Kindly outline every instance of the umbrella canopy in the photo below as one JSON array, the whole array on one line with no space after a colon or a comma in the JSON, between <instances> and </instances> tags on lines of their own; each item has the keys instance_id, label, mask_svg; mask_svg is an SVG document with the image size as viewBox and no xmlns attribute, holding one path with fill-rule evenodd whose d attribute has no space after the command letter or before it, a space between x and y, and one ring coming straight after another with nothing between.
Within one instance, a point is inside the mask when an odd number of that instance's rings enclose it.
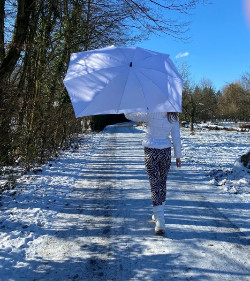
<instances>
[{"instance_id":1,"label":"umbrella canopy","mask_svg":"<svg viewBox=\"0 0 250 281\"><path fill-rule=\"evenodd\" d=\"M114 114L143 111L144 112L181 112L182 90L182 79L168 55L152 51L137 47L109 47L101 49L76 53L71 55L69 66L64 82L72 102L76 117L103 114Z\"/></svg>"}]
</instances>

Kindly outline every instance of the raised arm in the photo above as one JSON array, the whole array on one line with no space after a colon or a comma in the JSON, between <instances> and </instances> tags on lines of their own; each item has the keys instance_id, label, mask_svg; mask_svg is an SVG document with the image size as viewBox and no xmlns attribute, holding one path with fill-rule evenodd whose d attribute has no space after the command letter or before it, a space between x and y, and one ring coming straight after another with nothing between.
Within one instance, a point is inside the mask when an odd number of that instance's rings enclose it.
<instances>
[{"instance_id":1,"label":"raised arm","mask_svg":"<svg viewBox=\"0 0 250 281\"><path fill-rule=\"evenodd\" d=\"M126 112L125 117L128 119L132 121L139 122L147 122L149 118L149 117L148 113L144 112L134 112L132 113L127 113Z\"/></svg>"}]
</instances>

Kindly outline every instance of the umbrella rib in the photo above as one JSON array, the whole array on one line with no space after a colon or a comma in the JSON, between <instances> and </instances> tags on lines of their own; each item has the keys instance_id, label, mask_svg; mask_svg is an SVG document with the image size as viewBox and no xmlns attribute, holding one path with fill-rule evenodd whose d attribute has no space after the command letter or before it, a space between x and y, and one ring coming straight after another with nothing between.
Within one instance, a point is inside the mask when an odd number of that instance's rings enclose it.
<instances>
[{"instance_id":1,"label":"umbrella rib","mask_svg":"<svg viewBox=\"0 0 250 281\"><path fill-rule=\"evenodd\" d=\"M143 67L143 69L148 70L153 70L157 72L159 72L165 75L166 75L166 72L164 72L160 70L155 69L148 67ZM175 76L168 74L167 75L174 79L182 79L182 78L178 76Z\"/></svg>"},{"instance_id":2,"label":"umbrella rib","mask_svg":"<svg viewBox=\"0 0 250 281\"><path fill-rule=\"evenodd\" d=\"M150 78L146 75L144 73L140 72L143 76L150 80L154 85L162 91L156 83L152 80L150 79L152 78ZM175 107L172 103L172 102L168 100L168 101L172 106L174 109Z\"/></svg>"},{"instance_id":3,"label":"umbrella rib","mask_svg":"<svg viewBox=\"0 0 250 281\"><path fill-rule=\"evenodd\" d=\"M137 74L135 71L135 75L140 86L142 91L143 97L144 95L144 99L146 102L146 106L148 110L148 103L145 95L143 89L142 85L139 79L138 78ZM126 87L128 79L128 77L130 73L130 70L129 73L128 73L124 88L123 93L122 93L118 109L117 108L117 113L120 109L122 100Z\"/></svg>"},{"instance_id":4,"label":"umbrella rib","mask_svg":"<svg viewBox=\"0 0 250 281\"><path fill-rule=\"evenodd\" d=\"M148 103L145 93L144 95L143 87L141 83L139 78L138 77L136 72L135 74L142 90L143 95L146 102L146 106L148 111Z\"/></svg>"},{"instance_id":5,"label":"umbrella rib","mask_svg":"<svg viewBox=\"0 0 250 281\"><path fill-rule=\"evenodd\" d=\"M128 79L128 77L130 73L130 71L128 71L128 72L125 84L123 90L123 92L122 92L120 100L119 105L117 109L117 112L120 110L121 104L123 97L126 87Z\"/></svg>"},{"instance_id":6,"label":"umbrella rib","mask_svg":"<svg viewBox=\"0 0 250 281\"><path fill-rule=\"evenodd\" d=\"M82 110L81 115L85 110L86 112L86 110L94 101L95 100L99 97L98 96L102 94L102 90L103 90L107 87L104 87L101 91L97 92L93 98L91 103L87 104L85 108ZM114 79L117 79L115 78L119 77L120 74L121 76L121 72L117 74ZM117 111L118 113L119 109L117 109ZM111 80L109 81L113 81L113 79ZM126 81L125 86L127 82L128 81ZM120 108L120 104L119 107Z\"/></svg>"},{"instance_id":7,"label":"umbrella rib","mask_svg":"<svg viewBox=\"0 0 250 281\"><path fill-rule=\"evenodd\" d=\"M131 71L131 67L128 72L127 78L125 84L122 95L121 96L120 103L119 101L119 106L117 110L117 113L120 109L123 97L126 87L128 79L129 76L132 70ZM131 62L129 63L133 62L133 60L135 56L135 51L132 58L131 57ZM120 52L125 56L126 56L124 52L122 51L124 50L119 49ZM139 80L137 76L137 80L138 80L140 85L142 89L143 91L143 89ZM144 98L145 96L143 92Z\"/></svg>"}]
</instances>

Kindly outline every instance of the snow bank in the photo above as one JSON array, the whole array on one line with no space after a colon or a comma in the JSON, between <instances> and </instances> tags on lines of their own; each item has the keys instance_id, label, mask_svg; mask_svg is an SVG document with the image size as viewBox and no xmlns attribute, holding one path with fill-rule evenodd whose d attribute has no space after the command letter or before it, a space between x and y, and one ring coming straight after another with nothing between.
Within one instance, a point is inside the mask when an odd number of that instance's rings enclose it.
<instances>
[{"instance_id":1,"label":"snow bank","mask_svg":"<svg viewBox=\"0 0 250 281\"><path fill-rule=\"evenodd\" d=\"M246 198L243 199L248 199L250 192L250 170L241 163L240 158L236 160L231 169L223 170L224 169L213 170L207 175L212 178L210 181L210 183L215 185L219 187L223 190L227 192L236 194L240 194Z\"/></svg>"},{"instance_id":2,"label":"snow bank","mask_svg":"<svg viewBox=\"0 0 250 281\"><path fill-rule=\"evenodd\" d=\"M194 128L202 130L221 130L230 131L245 132L249 132L250 123L246 123L238 122L239 123L231 122L220 122L216 123L210 122L205 122L203 123L196 123L194 124ZM190 127L190 124L187 122L183 121L182 124L183 127L188 128Z\"/></svg>"},{"instance_id":3,"label":"snow bank","mask_svg":"<svg viewBox=\"0 0 250 281\"><path fill-rule=\"evenodd\" d=\"M184 160L189 161L194 164L196 169L204 171L210 183L215 186L220 188L222 192L226 192L230 194L235 194L239 199L245 202L250 202L250 177L249 179L250 172L240 161L240 157L249 151L250 135L249 133L244 133L232 131L198 131L193 135L191 135L189 129L183 128L182 131L182 135L184 155Z\"/></svg>"}]
</instances>

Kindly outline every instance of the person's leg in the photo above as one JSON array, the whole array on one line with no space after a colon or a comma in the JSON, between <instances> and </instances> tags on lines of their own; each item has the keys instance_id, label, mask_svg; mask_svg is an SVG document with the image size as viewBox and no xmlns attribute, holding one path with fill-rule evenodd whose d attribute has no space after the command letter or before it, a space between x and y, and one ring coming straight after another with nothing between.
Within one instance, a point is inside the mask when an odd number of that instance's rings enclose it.
<instances>
[{"instance_id":1,"label":"person's leg","mask_svg":"<svg viewBox=\"0 0 250 281\"><path fill-rule=\"evenodd\" d=\"M145 147L144 152L145 150L145 165L149 180L151 189L151 194L153 206L157 206L162 205L162 204L166 199L166 181L171 162L171 148L161 149L149 148Z\"/></svg>"},{"instance_id":2,"label":"person's leg","mask_svg":"<svg viewBox=\"0 0 250 281\"><path fill-rule=\"evenodd\" d=\"M166 200L167 181L167 177L171 164L171 148L165 148L167 149L162 149L161 157L159 160L159 176L160 180L159 189L159 201L161 202L165 202Z\"/></svg>"},{"instance_id":3,"label":"person's leg","mask_svg":"<svg viewBox=\"0 0 250 281\"><path fill-rule=\"evenodd\" d=\"M171 149L165 149L145 148L145 165L149 180L151 188L151 194L153 206L153 214L154 212L153 218L156 224L155 229L155 234L161 234L165 232L164 208L164 204L166 199L166 180L167 174L170 166L171 156L170 158Z\"/></svg>"},{"instance_id":4,"label":"person's leg","mask_svg":"<svg viewBox=\"0 0 250 281\"><path fill-rule=\"evenodd\" d=\"M151 189L151 194L152 202L153 206L161 205L162 202L159 201L161 201L159 197L160 193L160 181L161 183L160 176L160 169L159 160L161 152L161 150L160 149L150 148L145 147L144 152L145 150L145 167L147 172L150 185Z\"/></svg>"}]
</instances>

